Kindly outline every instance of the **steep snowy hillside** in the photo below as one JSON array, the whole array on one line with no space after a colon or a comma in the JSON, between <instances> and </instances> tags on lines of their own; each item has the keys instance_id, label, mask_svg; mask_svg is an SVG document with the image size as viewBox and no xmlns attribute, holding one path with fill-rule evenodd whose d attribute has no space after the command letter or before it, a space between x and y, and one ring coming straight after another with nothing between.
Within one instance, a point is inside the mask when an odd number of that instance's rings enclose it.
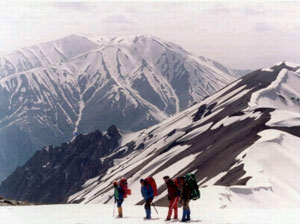
<instances>
[{"instance_id":1,"label":"steep snowy hillside","mask_svg":"<svg viewBox=\"0 0 300 224\"><path fill-rule=\"evenodd\" d=\"M299 70L300 66L285 62L269 68L255 71L225 87L202 102L194 105L182 112L150 128L134 133L122 135L119 145L110 154L98 156L99 164L102 168L94 177L88 180L81 186L82 190L68 197L69 203L113 203L111 182L124 176L128 179L129 186L134 193L125 202L129 204L141 204L140 188L139 179L151 175L157 180L160 195L155 199L156 205L166 205L166 190L162 178L166 175L173 177L190 172L195 173L201 187L201 193L210 194L211 189L219 207L238 208L241 204L240 198L243 197L243 207L299 206L299 184L300 178L296 173L300 166L300 155L297 147L300 142L300 92L297 87L300 82L300 75L294 72ZM63 170L58 173L52 171L60 164L59 160L46 159L41 162L33 159L15 172L0 186L0 193L11 197L18 195L17 199L30 200L27 193L33 197L35 193L44 191L42 195L47 195L57 190L57 185L43 181L45 176L57 179L59 173L69 173ZM30 182L25 179L29 176L43 185L32 186L28 184L19 189L18 181L26 183ZM64 201L69 194L64 194L57 202ZM47 163L51 164L49 171L43 168ZM100 146L95 142L93 146L97 152ZM33 173L35 169L40 169L40 176ZM90 164L85 164L81 169L85 170ZM88 144L83 139L81 145ZM77 182L68 184L79 186ZM77 155L75 150L71 155Z\"/></svg>"},{"instance_id":2,"label":"steep snowy hillside","mask_svg":"<svg viewBox=\"0 0 300 224\"><path fill-rule=\"evenodd\" d=\"M120 129L135 131L151 126L186 108L191 104L202 99L236 79L236 73L218 63L202 57L197 57L185 51L177 45L163 41L157 38L145 35L110 38L90 38L80 35L72 35L59 40L21 49L11 54L1 57L0 66L0 181L15 169L17 165L21 165L38 149L50 144L57 145L72 139L79 133L88 133L98 129L105 130L114 124Z\"/></svg>"},{"instance_id":3,"label":"steep snowy hillside","mask_svg":"<svg viewBox=\"0 0 300 224\"><path fill-rule=\"evenodd\" d=\"M123 176L128 178L129 186L135 192L139 192L139 179L151 175L157 180L160 194L156 200L157 205L166 204L166 191L162 177L167 174L173 177L190 172L195 173L201 187L215 185L228 186L220 191L229 197L218 199L232 206L238 206L232 198L237 199L243 195L248 195L245 206L259 204L267 207L278 206L299 206L300 178L296 170L300 169L298 144L300 144L300 92L298 87L300 83L300 75L294 72L299 70L300 66L285 62L267 69L257 70L226 87L202 102L191 107L178 115L167 120L155 126L137 133L136 136L131 136L137 146L143 146L144 150L138 150L122 159L115 160L115 166L111 167L101 178L95 178L90 180L83 186L83 190L69 198L69 202L94 203L112 203L112 190L111 182ZM142 203L138 193L128 198L127 203L133 204Z\"/></svg>"},{"instance_id":4,"label":"steep snowy hillside","mask_svg":"<svg viewBox=\"0 0 300 224\"><path fill-rule=\"evenodd\" d=\"M66 62L70 59L83 53L87 52L91 50L99 47L104 41L101 43L99 38L99 42L94 42L83 36L77 35L71 35L64 38L59 39L55 41L43 43L34 46L28 47L23 48L14 52L3 55L1 55L0 60L0 78L6 77L14 74L27 71L36 68L64 62Z\"/></svg>"}]
</instances>

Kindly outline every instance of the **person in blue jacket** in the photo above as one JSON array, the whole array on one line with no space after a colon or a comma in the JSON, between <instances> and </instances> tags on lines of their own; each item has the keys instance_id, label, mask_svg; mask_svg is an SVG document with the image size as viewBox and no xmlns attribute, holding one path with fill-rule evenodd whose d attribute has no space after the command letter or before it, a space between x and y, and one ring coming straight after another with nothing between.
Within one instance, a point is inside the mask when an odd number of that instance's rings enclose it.
<instances>
[{"instance_id":1,"label":"person in blue jacket","mask_svg":"<svg viewBox=\"0 0 300 224\"><path fill-rule=\"evenodd\" d=\"M118 182L114 181L116 182L113 182L114 190L114 195L115 201L117 204L118 212L118 216L116 217L121 218L123 217L122 209L122 205L124 198L124 194L123 190L118 183Z\"/></svg>"},{"instance_id":2,"label":"person in blue jacket","mask_svg":"<svg viewBox=\"0 0 300 224\"><path fill-rule=\"evenodd\" d=\"M153 200L154 196L154 192L151 185L145 180L143 179L140 180L141 186L141 192L143 197L146 202L145 205L146 215L145 219L151 219L151 204Z\"/></svg>"}]
</instances>

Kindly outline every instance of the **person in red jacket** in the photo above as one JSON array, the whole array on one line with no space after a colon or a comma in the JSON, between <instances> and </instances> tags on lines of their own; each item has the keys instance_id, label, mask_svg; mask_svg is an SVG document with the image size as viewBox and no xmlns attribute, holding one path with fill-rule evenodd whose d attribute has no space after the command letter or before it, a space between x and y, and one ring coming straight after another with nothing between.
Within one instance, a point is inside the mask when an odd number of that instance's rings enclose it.
<instances>
[{"instance_id":1,"label":"person in red jacket","mask_svg":"<svg viewBox=\"0 0 300 224\"><path fill-rule=\"evenodd\" d=\"M172 179L169 178L169 176L166 176L163 178L167 186L168 192L169 206L168 215L166 219L166 221L167 221L171 220L172 212L173 208L174 210L174 219L178 219L178 202L180 198L180 192L176 185L175 184Z\"/></svg>"}]
</instances>

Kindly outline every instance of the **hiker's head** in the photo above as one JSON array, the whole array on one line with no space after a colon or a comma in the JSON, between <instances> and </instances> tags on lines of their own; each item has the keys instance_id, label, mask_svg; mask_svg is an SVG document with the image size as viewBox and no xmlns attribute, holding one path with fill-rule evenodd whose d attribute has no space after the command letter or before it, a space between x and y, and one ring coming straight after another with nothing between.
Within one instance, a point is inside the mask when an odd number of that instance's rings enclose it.
<instances>
[{"instance_id":1,"label":"hiker's head","mask_svg":"<svg viewBox=\"0 0 300 224\"><path fill-rule=\"evenodd\" d=\"M114 187L117 187L118 186L118 182L116 181L114 181L113 184Z\"/></svg>"},{"instance_id":2,"label":"hiker's head","mask_svg":"<svg viewBox=\"0 0 300 224\"><path fill-rule=\"evenodd\" d=\"M164 176L163 178L165 182L166 184L170 178L169 176Z\"/></svg>"},{"instance_id":3,"label":"hiker's head","mask_svg":"<svg viewBox=\"0 0 300 224\"><path fill-rule=\"evenodd\" d=\"M179 177L179 181L180 185L184 185L185 181L185 177L184 176L180 176L182 177Z\"/></svg>"},{"instance_id":4,"label":"hiker's head","mask_svg":"<svg viewBox=\"0 0 300 224\"><path fill-rule=\"evenodd\" d=\"M142 186L145 186L145 180L143 179L141 179L140 182Z\"/></svg>"}]
</instances>

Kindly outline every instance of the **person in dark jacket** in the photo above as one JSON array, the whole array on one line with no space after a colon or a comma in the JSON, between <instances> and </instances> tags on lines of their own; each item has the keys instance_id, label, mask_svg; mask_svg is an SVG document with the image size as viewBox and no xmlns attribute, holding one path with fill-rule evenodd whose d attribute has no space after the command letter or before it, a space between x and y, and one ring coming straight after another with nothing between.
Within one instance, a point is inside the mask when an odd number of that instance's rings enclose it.
<instances>
[{"instance_id":1,"label":"person in dark jacket","mask_svg":"<svg viewBox=\"0 0 300 224\"><path fill-rule=\"evenodd\" d=\"M166 176L163 178L167 186L168 191L169 207L168 214L166 220L167 221L169 221L171 219L172 213L173 208L174 210L174 219L178 219L178 204L180 196L180 192L176 185L175 184L172 179L169 178L169 176Z\"/></svg>"},{"instance_id":2,"label":"person in dark jacket","mask_svg":"<svg viewBox=\"0 0 300 224\"><path fill-rule=\"evenodd\" d=\"M185 180L185 177L180 177L179 182L181 189L181 200L183 208L183 214L182 219L181 221L183 222L190 221L190 208L189 206L191 191Z\"/></svg>"},{"instance_id":3,"label":"person in dark jacket","mask_svg":"<svg viewBox=\"0 0 300 224\"><path fill-rule=\"evenodd\" d=\"M153 200L154 196L154 192L151 185L145 180L143 179L140 180L141 186L141 192L143 197L146 202L145 205L146 215L145 219L151 219L151 204Z\"/></svg>"},{"instance_id":4,"label":"person in dark jacket","mask_svg":"<svg viewBox=\"0 0 300 224\"><path fill-rule=\"evenodd\" d=\"M123 217L122 208L122 204L124 200L124 194L123 190L120 186L116 180L115 182L113 182L114 189L114 193L115 203L117 203L118 212L118 216L116 217L121 218Z\"/></svg>"}]
</instances>

